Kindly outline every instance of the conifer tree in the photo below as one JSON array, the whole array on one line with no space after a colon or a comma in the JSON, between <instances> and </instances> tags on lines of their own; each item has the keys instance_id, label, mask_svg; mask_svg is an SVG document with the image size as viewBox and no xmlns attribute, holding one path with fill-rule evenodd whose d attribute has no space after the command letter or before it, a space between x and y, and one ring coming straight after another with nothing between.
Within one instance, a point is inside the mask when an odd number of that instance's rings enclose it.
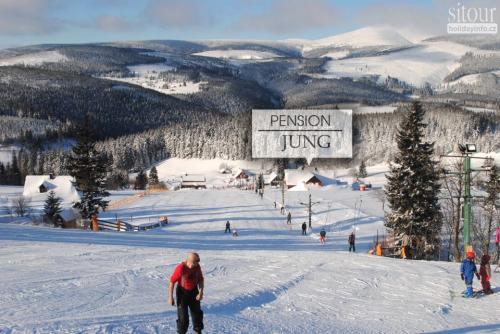
<instances>
[{"instance_id":1,"label":"conifer tree","mask_svg":"<svg viewBox=\"0 0 500 334\"><path fill-rule=\"evenodd\" d=\"M0 163L0 185L8 184L7 183L7 174L6 169L3 163L1 161Z\"/></svg>"},{"instance_id":2,"label":"conifer tree","mask_svg":"<svg viewBox=\"0 0 500 334\"><path fill-rule=\"evenodd\" d=\"M148 182L149 186L155 186L159 184L159 179L157 170L155 166L153 166L150 171L149 176Z\"/></svg>"},{"instance_id":3,"label":"conifer tree","mask_svg":"<svg viewBox=\"0 0 500 334\"><path fill-rule=\"evenodd\" d=\"M75 204L75 208L79 209L83 217L87 218L99 208L105 210L109 202L103 199L110 195L106 190L107 162L106 158L103 154L98 152L95 146L95 134L90 124L90 120L86 117L85 121L76 134L76 143L71 152L68 162L68 166L69 174L75 178L74 185L81 196L81 200Z\"/></svg>"},{"instance_id":4,"label":"conifer tree","mask_svg":"<svg viewBox=\"0 0 500 334\"><path fill-rule=\"evenodd\" d=\"M135 180L134 185L134 189L137 190L143 190L145 189L147 184L148 184L148 179L146 174L142 168L138 173Z\"/></svg>"},{"instance_id":5,"label":"conifer tree","mask_svg":"<svg viewBox=\"0 0 500 334\"><path fill-rule=\"evenodd\" d=\"M368 176L367 173L366 166L364 160L362 160L359 166L358 175L359 178L364 178Z\"/></svg>"},{"instance_id":6,"label":"conifer tree","mask_svg":"<svg viewBox=\"0 0 500 334\"><path fill-rule=\"evenodd\" d=\"M9 174L10 180L10 184L15 185L23 185L22 175L19 167L17 154L16 156L15 151L12 155L12 163L10 166L10 176Z\"/></svg>"},{"instance_id":7,"label":"conifer tree","mask_svg":"<svg viewBox=\"0 0 500 334\"><path fill-rule=\"evenodd\" d=\"M46 217L55 224L55 216L58 214L62 211L61 204L61 200L60 198L56 196L54 191L50 191L47 198L46 198L44 206L44 212Z\"/></svg>"},{"instance_id":8,"label":"conifer tree","mask_svg":"<svg viewBox=\"0 0 500 334\"><path fill-rule=\"evenodd\" d=\"M433 158L433 143L423 142L423 132L426 126L423 122L425 112L420 102L415 102L403 118L397 133L397 144L398 150L393 161L391 162L385 191L391 210L385 217L385 225L394 232L396 238L409 240L409 246L415 258L428 258L435 254L440 241L442 222L438 196L440 190L439 175L437 165Z\"/></svg>"}]
</instances>

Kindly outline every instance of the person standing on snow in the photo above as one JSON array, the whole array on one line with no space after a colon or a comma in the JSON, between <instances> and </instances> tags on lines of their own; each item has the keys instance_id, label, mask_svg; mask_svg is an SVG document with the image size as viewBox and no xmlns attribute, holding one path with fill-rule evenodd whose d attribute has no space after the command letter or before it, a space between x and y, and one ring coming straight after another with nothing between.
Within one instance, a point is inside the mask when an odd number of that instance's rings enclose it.
<instances>
[{"instance_id":1,"label":"person standing on snow","mask_svg":"<svg viewBox=\"0 0 500 334\"><path fill-rule=\"evenodd\" d=\"M289 210L287 217L287 224L292 224L292 218L291 213Z\"/></svg>"},{"instance_id":2,"label":"person standing on snow","mask_svg":"<svg viewBox=\"0 0 500 334\"><path fill-rule=\"evenodd\" d=\"M225 232L223 233L230 233L231 231L230 227L230 223L231 222L227 221L225 227Z\"/></svg>"},{"instance_id":3,"label":"person standing on snow","mask_svg":"<svg viewBox=\"0 0 500 334\"><path fill-rule=\"evenodd\" d=\"M490 257L488 254L484 254L481 258L481 262L479 274L480 275L481 283L483 289L483 293L488 294L490 294L494 292L491 288L490 282L491 276L491 270L489 262L490 261Z\"/></svg>"},{"instance_id":4,"label":"person standing on snow","mask_svg":"<svg viewBox=\"0 0 500 334\"><path fill-rule=\"evenodd\" d=\"M473 251L467 251L466 255L466 259L464 259L462 263L460 268L461 276L462 280L466 283L466 290L464 295L467 299L473 296L473 283L474 273L478 279L480 278L474 261L475 255Z\"/></svg>"},{"instance_id":5,"label":"person standing on snow","mask_svg":"<svg viewBox=\"0 0 500 334\"><path fill-rule=\"evenodd\" d=\"M355 235L354 231L349 235L348 239L349 247L349 252L351 252L351 248L354 253L355 251Z\"/></svg>"},{"instance_id":6,"label":"person standing on snow","mask_svg":"<svg viewBox=\"0 0 500 334\"><path fill-rule=\"evenodd\" d=\"M307 233L306 234L307 228L307 226L306 222L303 222L302 227L302 235L306 235Z\"/></svg>"},{"instance_id":7,"label":"person standing on snow","mask_svg":"<svg viewBox=\"0 0 500 334\"><path fill-rule=\"evenodd\" d=\"M168 303L174 307L173 291L174 293L174 286L177 282L176 295L178 320L177 318L177 329L178 333L183 334L187 333L189 322L188 308L190 310L193 324L193 328L196 333L201 334L204 327L203 324L203 312L200 303L203 298L204 288L204 279L201 268L199 264L200 258L198 254L193 252L188 255L187 259L176 267L171 277L168 292Z\"/></svg>"},{"instance_id":8,"label":"person standing on snow","mask_svg":"<svg viewBox=\"0 0 500 334\"><path fill-rule=\"evenodd\" d=\"M320 242L323 246L325 244L326 238L326 232L324 228L322 228L322 230L320 232Z\"/></svg>"},{"instance_id":9,"label":"person standing on snow","mask_svg":"<svg viewBox=\"0 0 500 334\"><path fill-rule=\"evenodd\" d=\"M496 230L496 238L495 240L497 252L496 256L497 258L497 267L500 263L500 225Z\"/></svg>"}]
</instances>

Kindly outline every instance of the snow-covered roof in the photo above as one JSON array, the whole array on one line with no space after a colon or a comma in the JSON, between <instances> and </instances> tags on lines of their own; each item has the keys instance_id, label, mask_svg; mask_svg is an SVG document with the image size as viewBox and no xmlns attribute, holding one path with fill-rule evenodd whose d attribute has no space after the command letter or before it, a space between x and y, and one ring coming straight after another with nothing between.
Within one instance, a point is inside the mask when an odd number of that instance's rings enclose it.
<instances>
[{"instance_id":1,"label":"snow-covered roof","mask_svg":"<svg viewBox=\"0 0 500 334\"><path fill-rule=\"evenodd\" d=\"M307 183L310 180L316 176L312 173L307 171L295 169L285 169L285 181L288 186L292 186L297 185L301 182Z\"/></svg>"},{"instance_id":2,"label":"snow-covered roof","mask_svg":"<svg viewBox=\"0 0 500 334\"><path fill-rule=\"evenodd\" d=\"M36 201L44 201L50 191L54 191L55 195L62 199L63 203L68 204L80 201L80 197L72 182L74 179L70 176L57 176L51 179L49 175L26 175L23 193L23 197L28 197ZM40 186L43 185L45 186L48 192L40 193Z\"/></svg>"},{"instance_id":3,"label":"snow-covered roof","mask_svg":"<svg viewBox=\"0 0 500 334\"><path fill-rule=\"evenodd\" d=\"M254 174L252 173L247 170L238 168L238 169L235 170L233 174L234 177L238 177L241 174L245 174L243 175L250 176Z\"/></svg>"},{"instance_id":4,"label":"snow-covered roof","mask_svg":"<svg viewBox=\"0 0 500 334\"><path fill-rule=\"evenodd\" d=\"M307 185L306 185L304 181L300 181L297 185L292 187L293 188L288 189L288 191L308 191L309 189Z\"/></svg>"},{"instance_id":5,"label":"snow-covered roof","mask_svg":"<svg viewBox=\"0 0 500 334\"><path fill-rule=\"evenodd\" d=\"M183 183L188 182L205 182L206 180L205 176L200 174L186 174L182 176L181 179Z\"/></svg>"},{"instance_id":6,"label":"snow-covered roof","mask_svg":"<svg viewBox=\"0 0 500 334\"><path fill-rule=\"evenodd\" d=\"M264 179L264 184L269 184L276 179L278 175L276 174L278 173L273 172L270 174L263 175Z\"/></svg>"},{"instance_id":7,"label":"snow-covered roof","mask_svg":"<svg viewBox=\"0 0 500 334\"><path fill-rule=\"evenodd\" d=\"M67 222L79 218L79 214L78 211L73 208L69 207L70 208L63 208L59 214L59 215L63 220Z\"/></svg>"}]
</instances>

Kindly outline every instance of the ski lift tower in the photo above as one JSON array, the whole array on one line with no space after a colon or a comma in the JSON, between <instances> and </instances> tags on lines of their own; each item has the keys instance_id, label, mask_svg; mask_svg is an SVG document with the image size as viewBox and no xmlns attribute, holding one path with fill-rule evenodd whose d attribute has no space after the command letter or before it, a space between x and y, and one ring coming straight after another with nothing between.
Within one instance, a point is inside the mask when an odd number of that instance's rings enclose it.
<instances>
[{"instance_id":1,"label":"ski lift tower","mask_svg":"<svg viewBox=\"0 0 500 334\"><path fill-rule=\"evenodd\" d=\"M464 257L471 243L470 239L471 219L472 215L471 206L471 200L473 197L471 194L471 173L473 172L490 171L490 168L478 169L471 169L471 159L479 159L491 162L492 158L488 157L472 157L471 154L477 152L476 144L460 144L458 145L461 155L442 155L441 157L463 158L463 170L458 172L451 172L444 170L445 174L457 175L463 177L464 185L464 196L458 195L463 198L463 231Z\"/></svg>"},{"instance_id":2,"label":"ski lift tower","mask_svg":"<svg viewBox=\"0 0 500 334\"><path fill-rule=\"evenodd\" d=\"M310 192L309 193L309 199L308 203L300 202L300 204L307 206L308 210L308 218L309 228L312 228L312 206L317 204L321 202L317 201L318 202L312 202L312 196Z\"/></svg>"}]
</instances>

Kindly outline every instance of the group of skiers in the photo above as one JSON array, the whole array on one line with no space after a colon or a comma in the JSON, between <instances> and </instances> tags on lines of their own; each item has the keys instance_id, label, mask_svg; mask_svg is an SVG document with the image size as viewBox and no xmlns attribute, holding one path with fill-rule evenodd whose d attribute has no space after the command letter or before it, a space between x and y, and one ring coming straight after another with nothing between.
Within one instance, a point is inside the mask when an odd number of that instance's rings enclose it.
<instances>
[{"instance_id":1,"label":"group of skiers","mask_svg":"<svg viewBox=\"0 0 500 334\"><path fill-rule=\"evenodd\" d=\"M168 303L173 306L177 305L177 327L178 333L183 334L187 333L189 322L189 318L188 309L191 314L193 325L193 329L196 333L201 334L204 327L203 322L203 313L200 302L203 298L204 288L204 279L200 264L200 257L198 253L193 252L188 254L187 260L177 265L170 279L168 290ZM489 294L493 293L490 283L491 276L490 257L488 254L484 254L481 258L479 273L477 270L475 262L475 254L472 248L467 249L466 258L462 263L460 268L461 278L467 286L463 296L469 298L474 296L473 283L474 275L480 280L483 294ZM355 234L354 231L348 236L349 252L355 252ZM320 232L320 242L324 244L326 240L326 232L324 228ZM497 229L497 237L496 244L498 253L500 240L500 229ZM231 233L231 226L229 220L226 223L225 233ZM306 221L302 225L302 235L306 234L307 226ZM287 224L291 224L291 214L289 213L287 217ZM175 292L176 299L174 302L174 287L176 283L177 285ZM232 232L234 237L236 232L233 228Z\"/></svg>"},{"instance_id":2,"label":"group of skiers","mask_svg":"<svg viewBox=\"0 0 500 334\"><path fill-rule=\"evenodd\" d=\"M466 254L466 259L464 259L462 263L460 268L461 278L464 282L466 286L466 289L464 293L464 297L469 298L474 296L473 283L474 275L480 280L482 287L482 292L485 294L489 294L493 293L490 283L491 276L490 257L488 254L484 254L481 258L480 267L479 273L477 270L476 265L474 261L475 257L475 252L471 249L469 249Z\"/></svg>"},{"instance_id":3,"label":"group of skiers","mask_svg":"<svg viewBox=\"0 0 500 334\"><path fill-rule=\"evenodd\" d=\"M464 297L469 298L474 296L473 283L474 275L480 280L482 286L482 290L481 292L487 295L493 293L490 282L491 278L491 271L490 260L491 258L489 254L483 254L481 258L479 273L477 270L475 262L475 253L470 245L466 253L466 258L462 262L460 269L461 278L464 282L466 286L466 290L464 292ZM500 261L500 227L497 227L495 240L497 256L496 254L497 261Z\"/></svg>"},{"instance_id":4,"label":"group of skiers","mask_svg":"<svg viewBox=\"0 0 500 334\"><path fill-rule=\"evenodd\" d=\"M355 234L353 230L348 237L349 251L350 252L355 252ZM320 239L320 244L324 245L326 241L326 231L324 227L320 230L320 236L319 241ZM307 235L307 223L303 222L301 226L301 231L302 235ZM288 212L287 217L287 225L291 225L292 223L292 217L290 212Z\"/></svg>"}]
</instances>

